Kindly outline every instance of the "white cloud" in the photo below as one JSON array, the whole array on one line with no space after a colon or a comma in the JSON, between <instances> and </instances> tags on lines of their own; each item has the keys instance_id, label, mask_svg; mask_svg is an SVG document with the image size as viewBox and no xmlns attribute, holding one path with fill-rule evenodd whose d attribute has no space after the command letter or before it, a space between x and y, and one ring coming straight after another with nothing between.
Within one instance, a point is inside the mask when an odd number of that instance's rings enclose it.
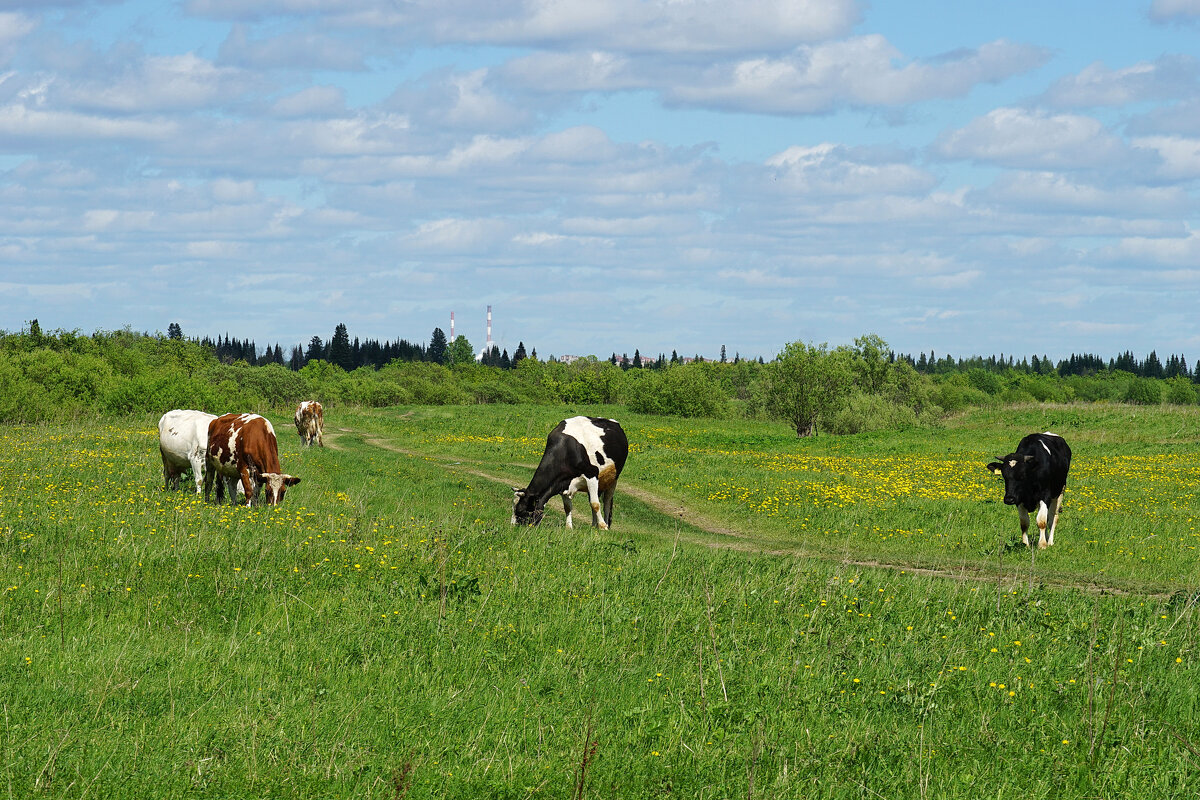
<instances>
[{"instance_id":1,"label":"white cloud","mask_svg":"<svg viewBox=\"0 0 1200 800\"><path fill-rule=\"evenodd\" d=\"M1179 186L1143 186L1123 184L1104 186L1083 180L1069 174L1043 171L1033 172L1017 171L1002 175L989 187L979 194L989 202L1005 204L1015 209L1026 211L1049 211L1108 214L1124 217L1169 215L1185 215L1192 202L1187 192Z\"/></svg>"},{"instance_id":2,"label":"white cloud","mask_svg":"<svg viewBox=\"0 0 1200 800\"><path fill-rule=\"evenodd\" d=\"M1158 154L1163 163L1160 172L1165 177L1176 180L1188 180L1200 177L1200 139L1175 136L1149 136L1136 138L1132 142L1136 147L1152 150Z\"/></svg>"},{"instance_id":3,"label":"white cloud","mask_svg":"<svg viewBox=\"0 0 1200 800\"><path fill-rule=\"evenodd\" d=\"M1021 168L1044 169L1064 169L1100 166L1118 161L1128 155L1126 146L1096 119L1082 115L1056 114L1013 107L997 108L957 130L942 134L934 145L935 152L949 159L967 159Z\"/></svg>"},{"instance_id":4,"label":"white cloud","mask_svg":"<svg viewBox=\"0 0 1200 800\"><path fill-rule=\"evenodd\" d=\"M311 86L281 97L272 104L271 112L277 116L295 118L310 116L342 116L346 114L345 92L342 88L334 86Z\"/></svg>"},{"instance_id":5,"label":"white cloud","mask_svg":"<svg viewBox=\"0 0 1200 800\"><path fill-rule=\"evenodd\" d=\"M881 35L871 35L801 47L784 58L759 57L718 65L701 72L698 80L682 81L664 91L667 102L765 113L798 114L825 113L839 107L894 107L937 98L962 97L978 84L998 82L1042 64L1048 57L1044 50L1001 40L936 59L909 62L897 67L903 55Z\"/></svg>"},{"instance_id":6,"label":"white cloud","mask_svg":"<svg viewBox=\"0 0 1200 800\"><path fill-rule=\"evenodd\" d=\"M828 142L814 146L794 146L766 160L767 166L776 168L776 177L783 191L805 195L836 197L866 194L923 193L933 188L938 181L934 176L909 164L894 162L873 162L857 157L846 148Z\"/></svg>"},{"instance_id":7,"label":"white cloud","mask_svg":"<svg viewBox=\"0 0 1200 800\"><path fill-rule=\"evenodd\" d=\"M100 64L91 65L100 73L71 81L61 77L50 88L64 102L73 107L92 110L106 110L127 113L145 113L151 111L210 107L235 100L248 89L248 76L240 71L216 66L210 61L189 53L175 56L150 56L112 69Z\"/></svg>"},{"instance_id":8,"label":"white cloud","mask_svg":"<svg viewBox=\"0 0 1200 800\"><path fill-rule=\"evenodd\" d=\"M1042 96L1041 101L1056 108L1117 107L1154 100L1193 97L1199 88L1197 79L1200 74L1200 64L1191 56L1168 55L1151 62L1142 62L1117 70L1110 69L1101 62L1094 62L1077 74L1059 78Z\"/></svg>"},{"instance_id":9,"label":"white cloud","mask_svg":"<svg viewBox=\"0 0 1200 800\"><path fill-rule=\"evenodd\" d=\"M18 103L0 107L0 134L17 140L38 142L65 141L83 142L98 140L126 140L161 141L171 138L178 130L177 124L168 119L148 119L116 118L70 112L34 110Z\"/></svg>"},{"instance_id":10,"label":"white cloud","mask_svg":"<svg viewBox=\"0 0 1200 800\"><path fill-rule=\"evenodd\" d=\"M186 11L199 16L251 22L277 16L300 18L320 14L330 28L362 26L385 31L401 41L433 41L441 43L484 43L520 46L580 46L643 52L706 53L781 49L845 34L860 18L856 0L746 0L735 5L721 0L612 0L603 3L592 0L418 0L402 4L387 0L188 0Z\"/></svg>"},{"instance_id":11,"label":"white cloud","mask_svg":"<svg viewBox=\"0 0 1200 800\"><path fill-rule=\"evenodd\" d=\"M1190 21L1200 18L1200 0L1153 0L1149 12L1150 18L1159 22L1184 21Z\"/></svg>"}]
</instances>

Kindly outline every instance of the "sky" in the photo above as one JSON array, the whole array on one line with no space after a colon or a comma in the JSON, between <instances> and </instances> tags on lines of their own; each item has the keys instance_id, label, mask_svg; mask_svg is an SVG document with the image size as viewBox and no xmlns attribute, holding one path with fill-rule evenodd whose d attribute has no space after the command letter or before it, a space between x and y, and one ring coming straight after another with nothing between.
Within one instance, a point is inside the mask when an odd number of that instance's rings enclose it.
<instances>
[{"instance_id":1,"label":"sky","mask_svg":"<svg viewBox=\"0 0 1200 800\"><path fill-rule=\"evenodd\" d=\"M484 345L486 306L493 308L493 340L510 353L521 343L541 356L595 354L772 357L790 342L842 344L876 333L897 352L978 355L1200 354L1200 0L952 2L948 0L606 0L0 0L0 330L20 331L36 318L43 329L164 331L175 321L187 336L230 336L289 349L346 323L352 338L427 342L436 327Z\"/></svg>"}]
</instances>

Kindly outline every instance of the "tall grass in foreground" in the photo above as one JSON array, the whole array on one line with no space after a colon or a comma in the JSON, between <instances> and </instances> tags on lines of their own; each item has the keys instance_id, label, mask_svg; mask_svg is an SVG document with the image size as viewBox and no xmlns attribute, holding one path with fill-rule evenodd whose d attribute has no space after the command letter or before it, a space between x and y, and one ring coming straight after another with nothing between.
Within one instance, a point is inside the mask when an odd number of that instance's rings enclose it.
<instances>
[{"instance_id":1,"label":"tall grass in foreground","mask_svg":"<svg viewBox=\"0 0 1200 800\"><path fill-rule=\"evenodd\" d=\"M510 491L476 472L528 475L557 408L496 418L490 410L456 409L444 416L382 412L328 419L331 448L302 450L279 419L283 468L304 478L278 509L210 506L183 492L163 493L153 421L0 429L0 794L16 797L860 797L1187 797L1200 788L1200 672L1196 596L1185 580L1163 594L1106 594L1010 581L933 579L908 569L874 570L846 562L871 548L838 536L833 560L762 555L688 543L731 544L619 492L614 531L565 530L553 509L539 529L508 526ZM686 472L693 456L723 480L720 452L751 448L787 454L771 429L672 421L677 445L642 437L624 480L652 489L669 462ZM670 489L727 522L746 521L751 541L814 547L807 534L686 489ZM899 435L818 443L830 453L916 448ZM1129 584L1155 585L1158 567L1138 560L1123 571ZM827 513L863 524L888 511L863 504ZM1151 457L1161 442L1132 441L1128 426L1113 446ZM1097 545L1093 556L1104 569L1122 562L1117 550ZM1172 500L1147 491L1160 518L1173 517ZM958 554L981 572L996 554ZM1006 570L1027 562L1027 552L1002 555ZM921 546L913 559L931 561L938 548ZM947 432L947 442L973 440L973 433ZM621 415L631 433L648 423Z\"/></svg>"}]
</instances>

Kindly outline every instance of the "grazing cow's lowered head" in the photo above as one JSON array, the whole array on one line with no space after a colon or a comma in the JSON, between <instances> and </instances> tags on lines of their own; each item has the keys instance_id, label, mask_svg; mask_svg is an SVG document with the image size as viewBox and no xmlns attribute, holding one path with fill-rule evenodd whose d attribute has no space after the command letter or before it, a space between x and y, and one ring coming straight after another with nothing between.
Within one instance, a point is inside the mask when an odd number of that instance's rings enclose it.
<instances>
[{"instance_id":1,"label":"grazing cow's lowered head","mask_svg":"<svg viewBox=\"0 0 1200 800\"><path fill-rule=\"evenodd\" d=\"M323 408L319 402L306 400L300 403L294 417L295 426L302 441L306 446L311 446L314 441L323 448Z\"/></svg>"},{"instance_id":2,"label":"grazing cow's lowered head","mask_svg":"<svg viewBox=\"0 0 1200 800\"><path fill-rule=\"evenodd\" d=\"M232 501L236 502L236 483L240 480L247 507L257 500L274 506L282 502L287 488L299 484L300 478L282 473L279 463L276 437L271 422L256 414L227 414L212 420L209 426L205 496L207 502L213 481L216 481L217 503L223 502L224 489L228 489Z\"/></svg>"},{"instance_id":3,"label":"grazing cow's lowered head","mask_svg":"<svg viewBox=\"0 0 1200 800\"><path fill-rule=\"evenodd\" d=\"M548 436L545 451L529 485L524 488L514 487L512 525L538 525L543 518L546 504L555 494L562 496L567 527L572 528L572 495L578 491L587 491L592 511L593 525L606 530L611 524L615 485L628 456L628 441L622 428L615 420L578 416L561 421Z\"/></svg>"},{"instance_id":4,"label":"grazing cow's lowered head","mask_svg":"<svg viewBox=\"0 0 1200 800\"><path fill-rule=\"evenodd\" d=\"M1004 503L1018 507L1023 542L1028 545L1029 514L1035 512L1040 535L1039 548L1054 544L1054 533L1058 514L1061 509L1066 480L1071 462L1071 450L1061 436L1047 432L1025 436L1015 451L988 464L987 468L1004 479L1005 486Z\"/></svg>"}]
</instances>

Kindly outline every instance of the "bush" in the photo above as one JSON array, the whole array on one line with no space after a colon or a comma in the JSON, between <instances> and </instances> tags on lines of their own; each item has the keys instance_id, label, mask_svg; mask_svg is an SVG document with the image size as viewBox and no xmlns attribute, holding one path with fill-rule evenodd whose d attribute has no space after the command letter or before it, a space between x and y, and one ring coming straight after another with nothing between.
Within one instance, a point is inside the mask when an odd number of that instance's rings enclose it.
<instances>
[{"instance_id":1,"label":"bush","mask_svg":"<svg viewBox=\"0 0 1200 800\"><path fill-rule=\"evenodd\" d=\"M1198 399L1196 387L1187 379L1181 376L1176 376L1166 381L1165 402L1174 405L1195 405Z\"/></svg>"},{"instance_id":2,"label":"bush","mask_svg":"<svg viewBox=\"0 0 1200 800\"><path fill-rule=\"evenodd\" d=\"M896 430L915 427L919 424L918 416L912 408L893 403L880 396L857 393L849 397L845 405L826 422L826 431L836 434L850 434L873 431L888 430Z\"/></svg>"},{"instance_id":3,"label":"bush","mask_svg":"<svg viewBox=\"0 0 1200 800\"><path fill-rule=\"evenodd\" d=\"M730 413L730 404L718 382L708 379L701 370L688 366L675 366L663 371L647 371L630 380L626 388L626 405L632 412L663 415L713 418L727 418Z\"/></svg>"},{"instance_id":4,"label":"bush","mask_svg":"<svg viewBox=\"0 0 1200 800\"><path fill-rule=\"evenodd\" d=\"M1163 389L1162 382L1154 379L1140 378L1133 378L1128 383L1121 399L1128 403L1143 405L1157 405L1161 403L1163 398Z\"/></svg>"}]
</instances>

